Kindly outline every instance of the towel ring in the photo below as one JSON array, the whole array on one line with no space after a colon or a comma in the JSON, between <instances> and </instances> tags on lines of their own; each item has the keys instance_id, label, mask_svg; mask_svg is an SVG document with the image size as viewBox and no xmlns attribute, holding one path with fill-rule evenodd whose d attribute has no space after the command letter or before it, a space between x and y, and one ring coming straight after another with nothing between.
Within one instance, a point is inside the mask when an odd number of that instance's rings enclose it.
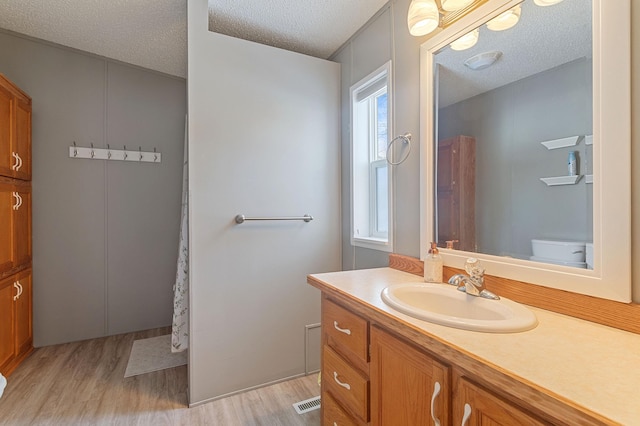
<instances>
[{"instance_id":1,"label":"towel ring","mask_svg":"<svg viewBox=\"0 0 640 426\"><path fill-rule=\"evenodd\" d=\"M398 165L403 163L408 157L411 151L411 137L413 136L408 132L403 135L396 136L395 138L391 140L387 148L386 156L386 160L388 164L393 165ZM406 155L401 160L397 162L393 162L389 160L389 153L393 145L396 141L402 139L404 144L408 144L408 150Z\"/></svg>"}]
</instances>

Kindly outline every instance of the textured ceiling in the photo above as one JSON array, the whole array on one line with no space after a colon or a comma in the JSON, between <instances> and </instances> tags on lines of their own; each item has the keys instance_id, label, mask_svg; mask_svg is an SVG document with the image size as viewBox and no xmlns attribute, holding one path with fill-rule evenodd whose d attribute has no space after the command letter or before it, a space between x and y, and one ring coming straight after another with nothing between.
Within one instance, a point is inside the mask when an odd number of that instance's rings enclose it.
<instances>
[{"instance_id":1,"label":"textured ceiling","mask_svg":"<svg viewBox=\"0 0 640 426\"><path fill-rule=\"evenodd\" d=\"M180 77L185 77L187 60L186 51L186 0L0 0L0 28ZM388 0L209 0L210 30L318 57L326 58L336 50L383 6Z\"/></svg>"},{"instance_id":2,"label":"textured ceiling","mask_svg":"<svg viewBox=\"0 0 640 426\"><path fill-rule=\"evenodd\" d=\"M484 25L480 27L479 39L475 47L462 51L455 51L447 47L436 55L436 62L443 66L439 71L440 90L439 95L439 105L443 107L574 60L592 56L591 17L592 0L567 0L553 6L543 7L536 6L532 0L527 0L522 4L521 17L516 26L508 30L496 32L488 30ZM492 66L483 70L473 71L463 65L464 61L477 54L495 50L501 51L504 55Z\"/></svg>"},{"instance_id":3,"label":"textured ceiling","mask_svg":"<svg viewBox=\"0 0 640 426\"><path fill-rule=\"evenodd\" d=\"M378 11L386 4L388 0L252 0L209 0L209 29L216 32L322 58L328 58Z\"/></svg>"}]
</instances>

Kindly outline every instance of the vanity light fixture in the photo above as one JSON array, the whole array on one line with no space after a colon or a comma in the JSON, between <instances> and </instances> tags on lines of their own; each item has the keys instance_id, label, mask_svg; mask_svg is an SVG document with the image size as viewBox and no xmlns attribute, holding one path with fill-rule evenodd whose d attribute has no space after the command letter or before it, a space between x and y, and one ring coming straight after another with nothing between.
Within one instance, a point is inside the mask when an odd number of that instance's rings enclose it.
<instances>
[{"instance_id":1,"label":"vanity light fixture","mask_svg":"<svg viewBox=\"0 0 640 426\"><path fill-rule=\"evenodd\" d=\"M475 0L441 0L441 6L443 10L448 11L456 11L464 8L470 5ZM547 0L549 2L553 0Z\"/></svg>"},{"instance_id":2,"label":"vanity light fixture","mask_svg":"<svg viewBox=\"0 0 640 426\"><path fill-rule=\"evenodd\" d=\"M549 6L554 5L564 0L534 0L534 3L539 6Z\"/></svg>"},{"instance_id":3,"label":"vanity light fixture","mask_svg":"<svg viewBox=\"0 0 640 426\"><path fill-rule=\"evenodd\" d=\"M493 31L502 31L510 28L516 25L519 20L521 13L521 7L522 6L518 5L506 11L486 23L487 28Z\"/></svg>"},{"instance_id":4,"label":"vanity light fixture","mask_svg":"<svg viewBox=\"0 0 640 426\"><path fill-rule=\"evenodd\" d=\"M481 53L471 57L464 62L464 65L473 70L481 70L489 67L495 63L502 55L502 52L498 51L491 51L487 52Z\"/></svg>"},{"instance_id":5,"label":"vanity light fixture","mask_svg":"<svg viewBox=\"0 0 640 426\"><path fill-rule=\"evenodd\" d=\"M434 0L412 0L410 4L407 18L407 22L410 34L414 36L422 36L432 32L439 26L440 17L438 8Z\"/></svg>"},{"instance_id":6,"label":"vanity light fixture","mask_svg":"<svg viewBox=\"0 0 640 426\"><path fill-rule=\"evenodd\" d=\"M479 28L476 29L464 35L456 40L450 44L451 49L458 51L466 50L472 47L477 43L479 36Z\"/></svg>"}]
</instances>

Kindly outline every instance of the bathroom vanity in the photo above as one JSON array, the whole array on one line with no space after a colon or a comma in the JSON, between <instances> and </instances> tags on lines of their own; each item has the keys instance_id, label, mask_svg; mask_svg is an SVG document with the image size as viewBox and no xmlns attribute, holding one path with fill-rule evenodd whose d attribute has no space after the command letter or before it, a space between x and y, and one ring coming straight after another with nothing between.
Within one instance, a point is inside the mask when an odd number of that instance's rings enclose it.
<instances>
[{"instance_id":1,"label":"bathroom vanity","mask_svg":"<svg viewBox=\"0 0 640 426\"><path fill-rule=\"evenodd\" d=\"M489 333L464 330L435 324L406 315L386 305L381 298L382 289L395 284L424 282L420 276L390 268L380 268L310 275L307 282L322 291L322 425L438 424L442 425L585 424L633 424L640 417L640 396L637 391L640 375L640 335L536 308L531 308L538 320L537 328L519 333Z\"/></svg>"}]
</instances>

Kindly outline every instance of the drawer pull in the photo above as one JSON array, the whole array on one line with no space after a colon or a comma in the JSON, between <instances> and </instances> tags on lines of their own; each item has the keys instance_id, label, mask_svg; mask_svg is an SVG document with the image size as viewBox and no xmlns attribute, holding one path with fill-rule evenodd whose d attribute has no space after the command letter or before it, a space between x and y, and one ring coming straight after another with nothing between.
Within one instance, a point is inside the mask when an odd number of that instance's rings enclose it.
<instances>
[{"instance_id":1,"label":"drawer pull","mask_svg":"<svg viewBox=\"0 0 640 426\"><path fill-rule=\"evenodd\" d=\"M20 161L17 153L16 152L12 152L12 156L15 160L15 164L13 165L12 165L11 169L15 171L18 166L20 163Z\"/></svg>"},{"instance_id":2,"label":"drawer pull","mask_svg":"<svg viewBox=\"0 0 640 426\"><path fill-rule=\"evenodd\" d=\"M440 420L435 417L435 401L441 390L441 386L439 382L435 381L434 389L431 400L431 416L435 426L440 426Z\"/></svg>"},{"instance_id":3,"label":"drawer pull","mask_svg":"<svg viewBox=\"0 0 640 426\"><path fill-rule=\"evenodd\" d=\"M17 282L14 282L14 289L15 287L17 291L15 296L13 296L13 300L15 301L18 299L19 299L23 292L23 288L19 281L15 281Z\"/></svg>"},{"instance_id":4,"label":"drawer pull","mask_svg":"<svg viewBox=\"0 0 640 426\"><path fill-rule=\"evenodd\" d=\"M463 418L462 419L461 426L465 426L471 415L472 411L472 410L471 406L467 403L465 403L464 408Z\"/></svg>"},{"instance_id":5,"label":"drawer pull","mask_svg":"<svg viewBox=\"0 0 640 426\"><path fill-rule=\"evenodd\" d=\"M351 388L350 384L342 382L338 379L338 373L334 371L333 375L336 383L341 386L348 390L352 389Z\"/></svg>"},{"instance_id":6,"label":"drawer pull","mask_svg":"<svg viewBox=\"0 0 640 426\"><path fill-rule=\"evenodd\" d=\"M351 335L351 331L350 329L346 329L340 328L337 321L334 321L334 328L339 331L348 335Z\"/></svg>"}]
</instances>

